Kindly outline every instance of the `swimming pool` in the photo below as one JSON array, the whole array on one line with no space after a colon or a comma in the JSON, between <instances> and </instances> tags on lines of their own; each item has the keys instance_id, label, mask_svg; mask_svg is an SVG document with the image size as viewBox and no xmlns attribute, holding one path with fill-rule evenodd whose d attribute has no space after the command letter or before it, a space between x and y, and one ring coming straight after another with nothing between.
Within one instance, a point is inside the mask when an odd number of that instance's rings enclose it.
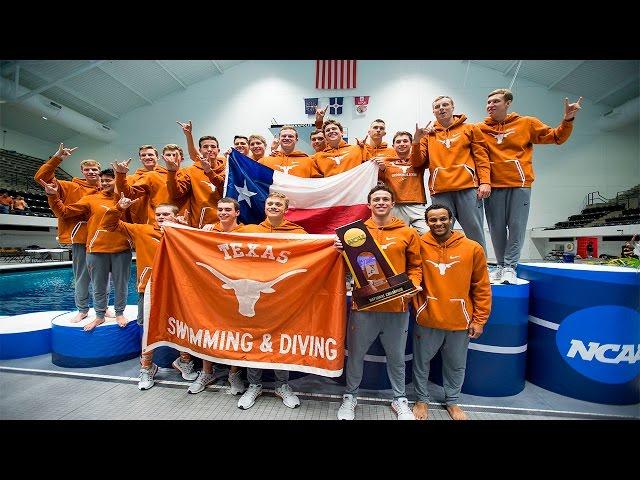
<instances>
[{"instance_id":1,"label":"swimming pool","mask_svg":"<svg viewBox=\"0 0 640 480\"><path fill-rule=\"evenodd\" d=\"M0 273L0 316L4 315L8 316L41 311L62 310L75 310L73 273L71 267L63 267L40 270ZM135 263L131 269L131 274L128 285L129 290L126 304L137 305L138 299L135 271ZM109 304L113 306L113 289L109 298ZM93 307L93 302L90 294L89 306Z\"/></svg>"}]
</instances>

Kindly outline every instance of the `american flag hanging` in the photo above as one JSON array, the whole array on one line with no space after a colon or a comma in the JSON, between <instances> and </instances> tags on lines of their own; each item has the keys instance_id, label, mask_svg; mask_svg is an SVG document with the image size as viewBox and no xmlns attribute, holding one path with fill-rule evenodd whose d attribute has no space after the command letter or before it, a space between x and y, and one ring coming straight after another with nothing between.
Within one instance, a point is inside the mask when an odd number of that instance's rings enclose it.
<instances>
[{"instance_id":1,"label":"american flag hanging","mask_svg":"<svg viewBox=\"0 0 640 480\"><path fill-rule=\"evenodd\" d=\"M356 82L357 78L356 73L356 60L316 60L316 89L349 89L356 88Z\"/></svg>"}]
</instances>

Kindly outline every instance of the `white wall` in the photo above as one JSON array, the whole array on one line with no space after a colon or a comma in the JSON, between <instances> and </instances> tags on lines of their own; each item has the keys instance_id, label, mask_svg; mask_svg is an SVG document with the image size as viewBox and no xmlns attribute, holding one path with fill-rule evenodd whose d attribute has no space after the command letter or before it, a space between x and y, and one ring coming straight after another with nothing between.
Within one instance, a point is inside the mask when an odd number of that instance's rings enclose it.
<instances>
[{"instance_id":1,"label":"white wall","mask_svg":"<svg viewBox=\"0 0 640 480\"><path fill-rule=\"evenodd\" d=\"M49 142L15 131L3 127L0 133L2 136L2 148L14 151L46 160L54 153L57 152L58 144Z\"/></svg>"},{"instance_id":2,"label":"white wall","mask_svg":"<svg viewBox=\"0 0 640 480\"><path fill-rule=\"evenodd\" d=\"M79 174L79 161L84 158L96 158L105 165L116 159L134 158L133 168L138 168L137 147L144 143L154 144L160 149L164 144L175 142L185 147L184 136L175 121L193 120L194 138L210 133L217 137L223 150L230 146L234 135L258 133L270 140L272 136L268 130L273 118L279 123L311 123L315 117L304 115L304 97L345 96L345 113L337 119L349 129L350 142L365 135L371 120L380 117L387 121L387 141L391 142L394 131L402 130L414 131L416 120L423 125L433 118L430 107L432 99L441 94L453 96L456 113L465 113L471 122L481 122L486 115L484 108L488 92L496 88L508 87L512 77L483 67L460 61L358 61L358 88L354 90L332 91L315 91L315 60L273 61L246 61L215 77L130 112L110 125L120 136L112 144L105 144L79 136L65 142L71 146L79 146L77 163L64 162L71 174ZM614 132L600 132L596 119L610 108L584 101L570 139L563 145L537 145L534 151L535 180L528 228L549 226L579 212L586 193L597 190L609 197L640 182L640 159L637 124ZM517 78L513 90L515 98L511 111L536 116L549 125L556 126L562 118L564 96L576 101L577 96L549 90L545 87ZM353 108L353 95L371 96L367 115L359 116Z\"/></svg>"}]
</instances>

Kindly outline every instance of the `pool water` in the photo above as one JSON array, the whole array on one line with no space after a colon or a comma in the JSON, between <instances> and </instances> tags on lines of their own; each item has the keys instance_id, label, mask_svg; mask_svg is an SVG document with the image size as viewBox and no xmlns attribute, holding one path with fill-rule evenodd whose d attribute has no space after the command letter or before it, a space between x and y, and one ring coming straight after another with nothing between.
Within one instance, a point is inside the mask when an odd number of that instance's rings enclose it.
<instances>
[{"instance_id":1,"label":"pool water","mask_svg":"<svg viewBox=\"0 0 640 480\"><path fill-rule=\"evenodd\" d=\"M57 310L75 310L73 273L70 267L42 270L4 273L0 274L0 315L16 315L33 312ZM129 290L127 304L137 305L138 299L138 293L136 288L135 263L131 269L131 274L128 285ZM109 299L109 305L113 305L113 288L111 288ZM90 286L89 306L93 307L92 290Z\"/></svg>"}]
</instances>

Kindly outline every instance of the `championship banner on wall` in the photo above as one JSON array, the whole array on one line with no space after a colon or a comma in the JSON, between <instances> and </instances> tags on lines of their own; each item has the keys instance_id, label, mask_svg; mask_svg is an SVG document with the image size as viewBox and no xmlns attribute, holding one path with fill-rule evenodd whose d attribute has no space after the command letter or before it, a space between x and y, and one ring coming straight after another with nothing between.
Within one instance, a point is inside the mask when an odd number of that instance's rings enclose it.
<instances>
[{"instance_id":1,"label":"championship banner on wall","mask_svg":"<svg viewBox=\"0 0 640 480\"><path fill-rule=\"evenodd\" d=\"M208 232L174 224L164 227L164 235L155 258L152 277L146 292L143 344L143 352L161 346L169 346L213 362L248 367L299 371L331 377L339 377L343 371L346 323L345 269L341 254L335 249L333 235L268 234Z\"/></svg>"}]
</instances>

